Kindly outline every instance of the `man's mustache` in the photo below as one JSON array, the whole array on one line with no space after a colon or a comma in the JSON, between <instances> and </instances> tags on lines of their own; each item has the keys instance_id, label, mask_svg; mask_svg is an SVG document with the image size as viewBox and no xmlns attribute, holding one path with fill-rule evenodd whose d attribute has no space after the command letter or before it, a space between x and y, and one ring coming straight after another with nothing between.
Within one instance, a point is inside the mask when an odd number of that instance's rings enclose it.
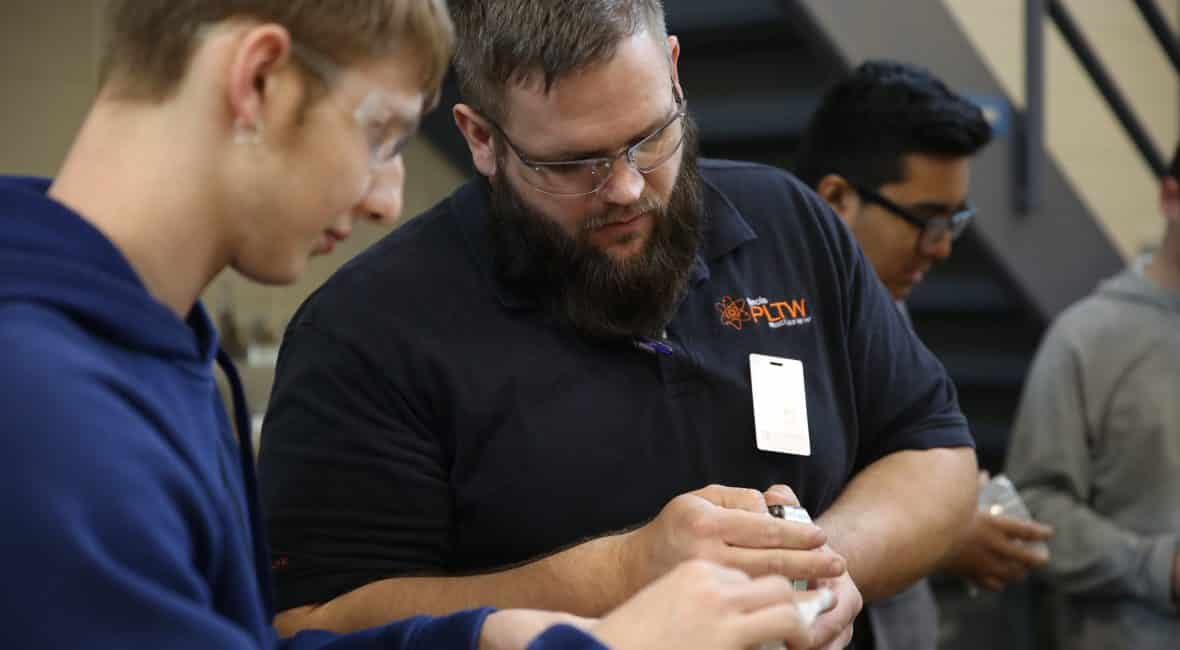
<instances>
[{"instance_id":1,"label":"man's mustache","mask_svg":"<svg viewBox=\"0 0 1180 650\"><path fill-rule=\"evenodd\" d=\"M657 198L647 197L634 204L609 210L587 219L582 225L581 230L586 231L592 230L615 223L628 221L647 212L657 211L662 208Z\"/></svg>"}]
</instances>

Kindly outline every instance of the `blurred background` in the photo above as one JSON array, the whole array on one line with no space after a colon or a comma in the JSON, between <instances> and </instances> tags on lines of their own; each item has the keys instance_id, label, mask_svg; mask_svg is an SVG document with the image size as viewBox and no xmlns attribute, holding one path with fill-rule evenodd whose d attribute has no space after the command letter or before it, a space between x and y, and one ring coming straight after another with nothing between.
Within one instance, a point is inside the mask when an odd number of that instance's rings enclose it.
<instances>
[{"instance_id":1,"label":"blurred background","mask_svg":"<svg viewBox=\"0 0 1180 650\"><path fill-rule=\"evenodd\" d=\"M1155 242L1163 228L1157 207L1157 176L1180 136L1180 54L1175 47L1180 0L665 0L670 31L681 38L680 72L690 109L700 124L705 155L755 160L789 168L794 147L822 90L841 73L866 58L890 58L921 64L982 105L998 137L974 162L971 197L981 212L949 260L917 288L909 303L918 332L951 371L978 442L982 466L1000 471L1008 430L1028 364L1045 327L1058 312ZM0 0L0 173L52 175L62 159L94 93L103 36L102 0ZM251 404L261 414L268 398L277 341L295 308L343 262L383 235L382 229L359 223L354 236L317 261L299 284L281 288L258 287L227 271L207 292L205 302L242 358ZM1034 587L969 598L963 585L946 579L936 584L944 612L942 634L947 648L1045 647L1048 631L1038 628L1039 601ZM428 119L423 135L408 148L405 219L425 210L471 176L468 155L446 108L457 98L450 84L442 107Z\"/></svg>"}]
</instances>

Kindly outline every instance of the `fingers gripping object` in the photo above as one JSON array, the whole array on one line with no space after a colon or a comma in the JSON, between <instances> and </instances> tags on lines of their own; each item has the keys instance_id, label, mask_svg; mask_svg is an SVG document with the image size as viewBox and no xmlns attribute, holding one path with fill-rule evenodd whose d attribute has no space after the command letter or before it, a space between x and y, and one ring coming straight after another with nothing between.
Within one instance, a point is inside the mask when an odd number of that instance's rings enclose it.
<instances>
[{"instance_id":1,"label":"fingers gripping object","mask_svg":"<svg viewBox=\"0 0 1180 650\"><path fill-rule=\"evenodd\" d=\"M806 509L797 506L769 505L768 508L770 515L778 518L801 523L813 523ZM799 591L804 591L808 589L808 584L807 580L799 580L792 580L792 584L795 589Z\"/></svg>"},{"instance_id":2,"label":"fingers gripping object","mask_svg":"<svg viewBox=\"0 0 1180 650\"><path fill-rule=\"evenodd\" d=\"M833 592L827 589L822 589L817 592L818 595L807 600L797 602L796 606L798 610L801 623L806 627L811 626L821 613L825 612L833 606L835 598ZM792 650L780 641L764 642L751 650Z\"/></svg>"},{"instance_id":3,"label":"fingers gripping object","mask_svg":"<svg viewBox=\"0 0 1180 650\"><path fill-rule=\"evenodd\" d=\"M997 516L1005 516L1024 521L1035 521L1017 489L1008 477L1002 474L992 477L987 483L983 484L978 494L978 509L982 512ZM1037 552L1047 556L1049 552L1047 544L1042 541L1021 541L1023 545Z\"/></svg>"},{"instance_id":4,"label":"fingers gripping object","mask_svg":"<svg viewBox=\"0 0 1180 650\"><path fill-rule=\"evenodd\" d=\"M834 597L833 593L826 589L822 589L817 597L798 602L797 606L802 623L806 626L810 626L820 614L832 606ZM775 505L768 505L769 515L782 519L804 523L812 523L812 520L805 508L794 506ZM768 642L757 646L756 650L788 650L783 642ZM804 591L808 589L808 582L804 580L792 580L792 585L796 591Z\"/></svg>"}]
</instances>

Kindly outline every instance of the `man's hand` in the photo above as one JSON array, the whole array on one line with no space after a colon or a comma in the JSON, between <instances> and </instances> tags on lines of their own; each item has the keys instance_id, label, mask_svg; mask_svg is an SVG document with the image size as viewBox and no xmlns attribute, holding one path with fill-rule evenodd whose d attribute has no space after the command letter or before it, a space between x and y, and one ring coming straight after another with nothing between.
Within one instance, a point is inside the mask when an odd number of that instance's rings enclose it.
<instances>
[{"instance_id":1,"label":"man's hand","mask_svg":"<svg viewBox=\"0 0 1180 650\"><path fill-rule=\"evenodd\" d=\"M846 572L837 578L818 581L820 587L832 590L836 595L836 607L821 615L815 624L813 632L813 645L808 647L826 650L842 650L851 642L853 634L853 623L863 606L863 598L851 577Z\"/></svg>"},{"instance_id":2,"label":"man's hand","mask_svg":"<svg viewBox=\"0 0 1180 650\"><path fill-rule=\"evenodd\" d=\"M682 650L744 650L765 642L784 641L789 648L811 648L813 644L812 626L817 613L830 608L836 601L832 592L826 590L802 592L794 591L788 579L772 575L752 579L741 572L706 561L696 560L681 565L641 591L637 595L604 618L591 632L614 650L646 650L652 648L676 648Z\"/></svg>"},{"instance_id":3,"label":"man's hand","mask_svg":"<svg viewBox=\"0 0 1180 650\"><path fill-rule=\"evenodd\" d=\"M816 622L813 634L814 645L805 647L823 648L825 650L841 650L850 643L853 632L853 623L863 606L863 599L849 573L845 572L835 578L820 580L817 586L832 590L836 595L837 603L836 607L823 614ZM786 485L774 485L763 494L767 505L799 505L795 494ZM834 554L834 550L824 544L823 551Z\"/></svg>"},{"instance_id":4,"label":"man's hand","mask_svg":"<svg viewBox=\"0 0 1180 650\"><path fill-rule=\"evenodd\" d=\"M768 516L765 496L759 491L710 485L702 490L678 496L668 503L654 520L641 528L621 536L619 549L621 569L632 593L666 573L682 561L693 559L705 559L740 570L751 576L775 575L811 581L839 576L846 571L845 561L837 554L821 550L827 538L815 525L781 520ZM783 486L775 486L782 503L798 502L792 493Z\"/></svg>"},{"instance_id":5,"label":"man's hand","mask_svg":"<svg viewBox=\"0 0 1180 650\"><path fill-rule=\"evenodd\" d=\"M1028 547L1028 543L1046 541L1054 534L1051 528L1040 523L981 512L977 512L957 544L944 562L943 567L946 571L991 591L1001 591L1010 584L1024 580L1030 570L1044 565L1049 559L1047 553Z\"/></svg>"}]
</instances>

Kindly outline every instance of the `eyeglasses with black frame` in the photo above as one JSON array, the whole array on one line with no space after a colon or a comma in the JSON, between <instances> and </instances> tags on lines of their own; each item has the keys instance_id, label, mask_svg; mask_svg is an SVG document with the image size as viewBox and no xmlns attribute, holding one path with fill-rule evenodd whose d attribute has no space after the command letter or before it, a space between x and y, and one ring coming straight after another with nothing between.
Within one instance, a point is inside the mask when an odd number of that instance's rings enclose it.
<instances>
[{"instance_id":1,"label":"eyeglasses with black frame","mask_svg":"<svg viewBox=\"0 0 1180 650\"><path fill-rule=\"evenodd\" d=\"M919 229L918 247L923 250L933 249L940 245L948 235L952 241L961 236L976 214L976 208L969 201L965 202L962 208L948 216L923 217L914 214L912 210L904 207L861 184L852 183L852 186L864 201L877 204Z\"/></svg>"},{"instance_id":2,"label":"eyeglasses with black frame","mask_svg":"<svg viewBox=\"0 0 1180 650\"><path fill-rule=\"evenodd\" d=\"M656 130L613 156L556 161L540 161L534 160L513 143L504 130L492 119L484 117L501 136L524 167L523 180L536 190L545 194L563 197L573 197L591 195L602 189L610 177L615 163L622 157L634 169L644 175L651 173L669 161L682 146L685 134L683 120L686 114L686 103L673 85L674 111L667 121Z\"/></svg>"}]
</instances>

